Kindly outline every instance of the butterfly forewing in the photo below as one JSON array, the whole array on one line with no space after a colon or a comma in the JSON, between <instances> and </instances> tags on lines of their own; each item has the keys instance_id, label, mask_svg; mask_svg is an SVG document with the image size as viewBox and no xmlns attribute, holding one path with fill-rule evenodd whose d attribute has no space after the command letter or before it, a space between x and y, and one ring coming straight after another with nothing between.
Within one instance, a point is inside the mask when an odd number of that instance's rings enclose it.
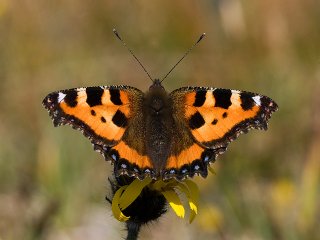
<instances>
[{"instance_id":1,"label":"butterfly forewing","mask_svg":"<svg viewBox=\"0 0 320 240\"><path fill-rule=\"evenodd\" d=\"M142 99L143 94L140 90L126 86L97 86L99 87L77 88L54 92L48 95L43 101L43 105L45 106L53 120L55 126L68 124L74 128L80 130L95 144L95 148L99 150L107 149L120 141L127 127L129 120L134 113L135 109L132 105L138 100L135 99Z\"/></svg>"},{"instance_id":2,"label":"butterfly forewing","mask_svg":"<svg viewBox=\"0 0 320 240\"><path fill-rule=\"evenodd\" d=\"M214 149L225 147L233 140L237 138L240 133L247 132L250 128L263 129L267 129L267 123L272 113L278 109L277 105L271 98L257 94L243 91L215 88L187 87L176 90L170 94L174 100L174 113L180 115L184 120L195 141L204 147Z\"/></svg>"}]
</instances>

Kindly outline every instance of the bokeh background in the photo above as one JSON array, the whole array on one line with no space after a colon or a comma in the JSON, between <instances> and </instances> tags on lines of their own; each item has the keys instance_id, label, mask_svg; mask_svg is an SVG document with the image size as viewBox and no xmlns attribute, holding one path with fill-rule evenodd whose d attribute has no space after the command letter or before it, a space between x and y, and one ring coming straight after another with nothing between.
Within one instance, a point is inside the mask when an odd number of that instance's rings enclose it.
<instances>
[{"instance_id":1,"label":"bokeh background","mask_svg":"<svg viewBox=\"0 0 320 240\"><path fill-rule=\"evenodd\" d=\"M43 98L52 91L74 87L119 84L131 85L146 90L151 81L113 34L112 30L115 26L153 77L162 77L203 32L207 33L206 39L174 70L164 83L168 91L187 85L208 86L245 90L261 93L273 98L281 109L273 115L267 132L254 130L229 145L229 150L213 165L216 173L205 179L195 178L201 190L200 211L194 223L179 219L170 211L158 221L143 228L139 239L320 239L320 157L320 2L316 0L250 0L152 1L142 0L122 1L100 0L94 1L0 0L0 239L44 239L48 240L123 239L126 234L124 225L112 217L110 206L103 198L111 192L106 178L111 175L111 167L98 153L94 152L90 143L82 134L66 126L55 129L41 103Z\"/></svg>"}]
</instances>

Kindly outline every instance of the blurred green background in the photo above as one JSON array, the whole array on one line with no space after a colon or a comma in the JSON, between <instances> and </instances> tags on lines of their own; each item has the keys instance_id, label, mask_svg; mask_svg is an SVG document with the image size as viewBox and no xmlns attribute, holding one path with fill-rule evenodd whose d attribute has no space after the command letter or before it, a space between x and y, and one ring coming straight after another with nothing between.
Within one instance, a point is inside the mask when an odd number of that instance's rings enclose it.
<instances>
[{"instance_id":1,"label":"blurred green background","mask_svg":"<svg viewBox=\"0 0 320 240\"><path fill-rule=\"evenodd\" d=\"M104 199L110 192L107 177L111 175L111 168L80 133L68 127L55 128L40 101L49 93L56 90L85 86L120 84L131 85L146 91L151 81L113 34L111 29L116 28L148 70L153 77L162 77L204 31L208 36L175 70L164 83L168 91L187 85L219 87L252 91L269 96L278 103L280 110L273 115L267 132L254 130L230 144L229 149L213 166L217 174L204 179L196 178L201 191L200 211L195 221L190 226L186 220L179 219L170 211L157 222L143 228L140 239L320 239L320 157L320 2L316 0L253 0L149 1L145 0L127 1L88 1L0 0L0 225L0 239L46 239L51 240L122 239L126 234L124 225L112 217L110 206Z\"/></svg>"}]
</instances>

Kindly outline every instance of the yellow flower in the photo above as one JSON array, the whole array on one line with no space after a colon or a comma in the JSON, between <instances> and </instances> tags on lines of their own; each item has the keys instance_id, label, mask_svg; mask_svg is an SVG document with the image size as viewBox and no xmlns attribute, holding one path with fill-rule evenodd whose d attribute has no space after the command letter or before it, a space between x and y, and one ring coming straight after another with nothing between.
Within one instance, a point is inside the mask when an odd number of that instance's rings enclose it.
<instances>
[{"instance_id":1,"label":"yellow flower","mask_svg":"<svg viewBox=\"0 0 320 240\"><path fill-rule=\"evenodd\" d=\"M199 191L197 185L193 181L189 180L179 181L172 179L167 181L159 180L154 181L149 176L143 180L136 179L128 185L121 186L115 193L112 202L112 210L114 217L120 221L128 221L130 218L130 216L126 216L123 212L126 208L130 206L140 195L143 189L147 188L152 191L157 191L158 193L163 195L171 207L178 217L184 218L185 214L185 209L177 193L177 190L182 193L184 193L188 200L190 211L190 215L189 220L190 224L194 219L197 213L198 207Z\"/></svg>"}]
</instances>

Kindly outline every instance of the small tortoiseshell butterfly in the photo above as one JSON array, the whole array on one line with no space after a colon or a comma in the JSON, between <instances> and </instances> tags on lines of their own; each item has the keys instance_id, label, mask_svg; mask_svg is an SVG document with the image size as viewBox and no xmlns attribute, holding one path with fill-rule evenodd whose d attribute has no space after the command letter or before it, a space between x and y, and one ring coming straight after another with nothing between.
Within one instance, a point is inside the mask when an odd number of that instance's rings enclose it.
<instances>
[{"instance_id":1,"label":"small tortoiseshell butterfly","mask_svg":"<svg viewBox=\"0 0 320 240\"><path fill-rule=\"evenodd\" d=\"M254 93L235 90L206 87L183 87L168 93L162 85L160 80L155 79L146 94L136 88L128 86L101 86L63 90L51 93L43 100L43 104L49 112L55 126L68 124L81 131L94 144L94 149L100 152L106 160L110 160L114 165L114 172L116 176L125 175L143 179L148 176L154 179L167 179L174 178L181 180L187 177L192 177L196 174L206 178L208 164L215 161L216 157L226 151L227 145L242 133L246 133L250 129L267 129L267 123L273 112L277 110L277 104L269 97Z\"/></svg>"}]
</instances>

